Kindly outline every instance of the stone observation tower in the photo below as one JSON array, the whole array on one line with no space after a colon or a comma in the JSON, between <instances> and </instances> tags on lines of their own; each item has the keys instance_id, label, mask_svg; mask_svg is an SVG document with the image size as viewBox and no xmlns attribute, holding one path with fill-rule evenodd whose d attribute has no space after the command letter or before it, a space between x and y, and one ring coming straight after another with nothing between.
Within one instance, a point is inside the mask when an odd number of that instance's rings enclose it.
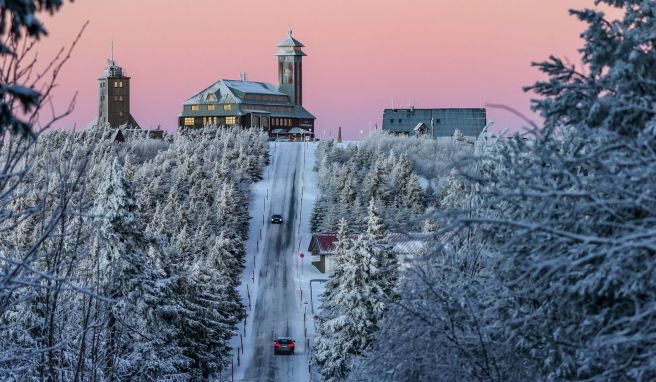
<instances>
[{"instance_id":1,"label":"stone observation tower","mask_svg":"<svg viewBox=\"0 0 656 382\"><path fill-rule=\"evenodd\" d=\"M275 54L278 58L279 91L289 95L291 104L302 106L302 58L307 55L301 49L305 46L300 42L292 37L292 31L289 27L288 37L277 45L278 50Z\"/></svg>"},{"instance_id":2,"label":"stone observation tower","mask_svg":"<svg viewBox=\"0 0 656 382\"><path fill-rule=\"evenodd\" d=\"M98 80L99 106L96 124L101 126L107 123L112 127L116 128L124 125L133 128L139 128L139 126L130 113L130 78L125 75L122 68L115 63L113 55L113 43L112 46L111 56L103 73Z\"/></svg>"}]
</instances>

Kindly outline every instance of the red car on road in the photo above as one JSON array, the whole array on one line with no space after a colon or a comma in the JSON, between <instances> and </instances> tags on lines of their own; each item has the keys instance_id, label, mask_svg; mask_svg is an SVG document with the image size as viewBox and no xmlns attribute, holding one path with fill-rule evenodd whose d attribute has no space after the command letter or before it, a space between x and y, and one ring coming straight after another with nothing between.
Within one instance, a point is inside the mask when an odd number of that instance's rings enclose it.
<instances>
[{"instance_id":1,"label":"red car on road","mask_svg":"<svg viewBox=\"0 0 656 382\"><path fill-rule=\"evenodd\" d=\"M295 343L293 339L289 337L280 337L274 341L274 354L294 354Z\"/></svg>"}]
</instances>

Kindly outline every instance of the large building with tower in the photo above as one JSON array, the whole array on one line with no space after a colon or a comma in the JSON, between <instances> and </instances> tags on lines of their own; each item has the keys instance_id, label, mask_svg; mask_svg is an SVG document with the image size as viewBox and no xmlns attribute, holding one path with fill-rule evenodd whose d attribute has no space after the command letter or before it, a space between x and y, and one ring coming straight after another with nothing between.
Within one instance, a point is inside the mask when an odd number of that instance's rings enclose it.
<instances>
[{"instance_id":1,"label":"large building with tower","mask_svg":"<svg viewBox=\"0 0 656 382\"><path fill-rule=\"evenodd\" d=\"M131 114L130 107L130 77L126 76L122 67L118 66L114 60L112 48L112 54L103 73L98 79L98 113L91 125L102 126L107 124L114 128L120 127L139 128L139 125Z\"/></svg>"},{"instance_id":2,"label":"large building with tower","mask_svg":"<svg viewBox=\"0 0 656 382\"><path fill-rule=\"evenodd\" d=\"M384 109L383 120L383 130L396 135L413 136L426 136L434 138L447 137L452 137L457 129L462 135L466 137L477 137L487 124L486 111L484 108L452 108L418 109L413 107L411 108L389 109Z\"/></svg>"},{"instance_id":3,"label":"large building with tower","mask_svg":"<svg viewBox=\"0 0 656 382\"><path fill-rule=\"evenodd\" d=\"M178 117L178 125L182 128L199 128L205 126L236 126L262 128L274 136L288 136L293 139L306 138L314 138L315 117L303 107L303 83L302 74L303 70L302 59L306 55L302 49L304 45L293 37L290 28L287 38L277 45L278 71L278 86L269 83L248 81L244 73L239 80L220 80L197 93L183 103L183 110Z\"/></svg>"}]
</instances>

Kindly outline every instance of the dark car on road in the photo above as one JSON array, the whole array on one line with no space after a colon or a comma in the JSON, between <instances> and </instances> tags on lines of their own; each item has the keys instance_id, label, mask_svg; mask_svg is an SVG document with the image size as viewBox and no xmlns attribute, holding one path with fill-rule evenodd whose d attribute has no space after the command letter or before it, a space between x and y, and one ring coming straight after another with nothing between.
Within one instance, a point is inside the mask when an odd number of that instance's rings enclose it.
<instances>
[{"instance_id":1,"label":"dark car on road","mask_svg":"<svg viewBox=\"0 0 656 382\"><path fill-rule=\"evenodd\" d=\"M293 339L289 337L280 337L274 341L274 354L294 354L295 343Z\"/></svg>"},{"instance_id":2,"label":"dark car on road","mask_svg":"<svg viewBox=\"0 0 656 382\"><path fill-rule=\"evenodd\" d=\"M276 224L281 224L283 223L283 219L282 215L278 214L273 214L271 218L271 223Z\"/></svg>"}]
</instances>

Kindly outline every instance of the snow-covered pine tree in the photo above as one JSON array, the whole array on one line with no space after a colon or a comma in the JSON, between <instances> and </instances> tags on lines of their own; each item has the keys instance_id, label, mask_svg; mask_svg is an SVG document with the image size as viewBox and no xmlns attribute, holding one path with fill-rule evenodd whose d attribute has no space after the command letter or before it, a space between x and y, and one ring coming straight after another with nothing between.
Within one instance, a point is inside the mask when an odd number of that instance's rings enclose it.
<instances>
[{"instance_id":1,"label":"snow-covered pine tree","mask_svg":"<svg viewBox=\"0 0 656 382\"><path fill-rule=\"evenodd\" d=\"M367 229L365 238L366 244L372 256L376 257L379 268L376 280L383 292L378 298L384 303L396 297L395 289L398 282L398 260L392 245L389 242L389 232L386 225L381 216L379 207L373 198L369 202L367 222Z\"/></svg>"},{"instance_id":2,"label":"snow-covered pine tree","mask_svg":"<svg viewBox=\"0 0 656 382\"><path fill-rule=\"evenodd\" d=\"M321 321L313 362L320 367L321 373L327 381L342 381L348 374L352 358L362 353L373 340L374 334L389 302L394 299L398 272L395 255L387 241L386 228L372 199L370 203L367 232L359 236L349 248L346 243L340 243L340 248L344 253L340 258L330 281L329 302L326 302L328 316ZM344 236L347 230L346 224L340 224L340 236Z\"/></svg>"},{"instance_id":3,"label":"snow-covered pine tree","mask_svg":"<svg viewBox=\"0 0 656 382\"><path fill-rule=\"evenodd\" d=\"M133 343L140 340L137 328L142 327L143 305L144 286L147 282L149 264L146 255L146 245L141 224L135 213L136 209L130 186L125 179L118 159L114 159L104 172L103 179L96 191L94 213L97 217L97 228L94 238L92 255L97 263L99 289L103 295L111 299L112 303L104 304L103 321L102 362L103 376L110 380L129 378L133 377L137 365L132 357Z\"/></svg>"},{"instance_id":4,"label":"snow-covered pine tree","mask_svg":"<svg viewBox=\"0 0 656 382\"><path fill-rule=\"evenodd\" d=\"M365 194L369 200L373 198L382 202L387 205L389 201L389 189L386 180L387 176L385 162L383 158L379 158L371 169L368 175L365 179L364 188Z\"/></svg>"},{"instance_id":5,"label":"snow-covered pine tree","mask_svg":"<svg viewBox=\"0 0 656 382\"><path fill-rule=\"evenodd\" d=\"M478 212L466 211L459 216L459 223L474 226L478 233L463 250L475 255L483 244L496 275L510 297L498 299L497 312L489 312L498 321L490 323L495 335L508 341L530 379L567 380L651 380L656 378L654 332L656 276L652 246L656 239L652 228L656 205L650 195L655 186L656 109L656 88L648 84L656 83L654 39L656 20L653 0L602 0L595 3L620 9L624 13L617 19L608 18L600 9L571 12L589 25L583 34L584 46L581 50L584 69L578 69L554 57L537 65L550 78L529 88L542 97L533 104L546 121L543 128L497 142L502 161L483 155L496 165L491 173L470 177L485 201Z\"/></svg>"}]
</instances>

